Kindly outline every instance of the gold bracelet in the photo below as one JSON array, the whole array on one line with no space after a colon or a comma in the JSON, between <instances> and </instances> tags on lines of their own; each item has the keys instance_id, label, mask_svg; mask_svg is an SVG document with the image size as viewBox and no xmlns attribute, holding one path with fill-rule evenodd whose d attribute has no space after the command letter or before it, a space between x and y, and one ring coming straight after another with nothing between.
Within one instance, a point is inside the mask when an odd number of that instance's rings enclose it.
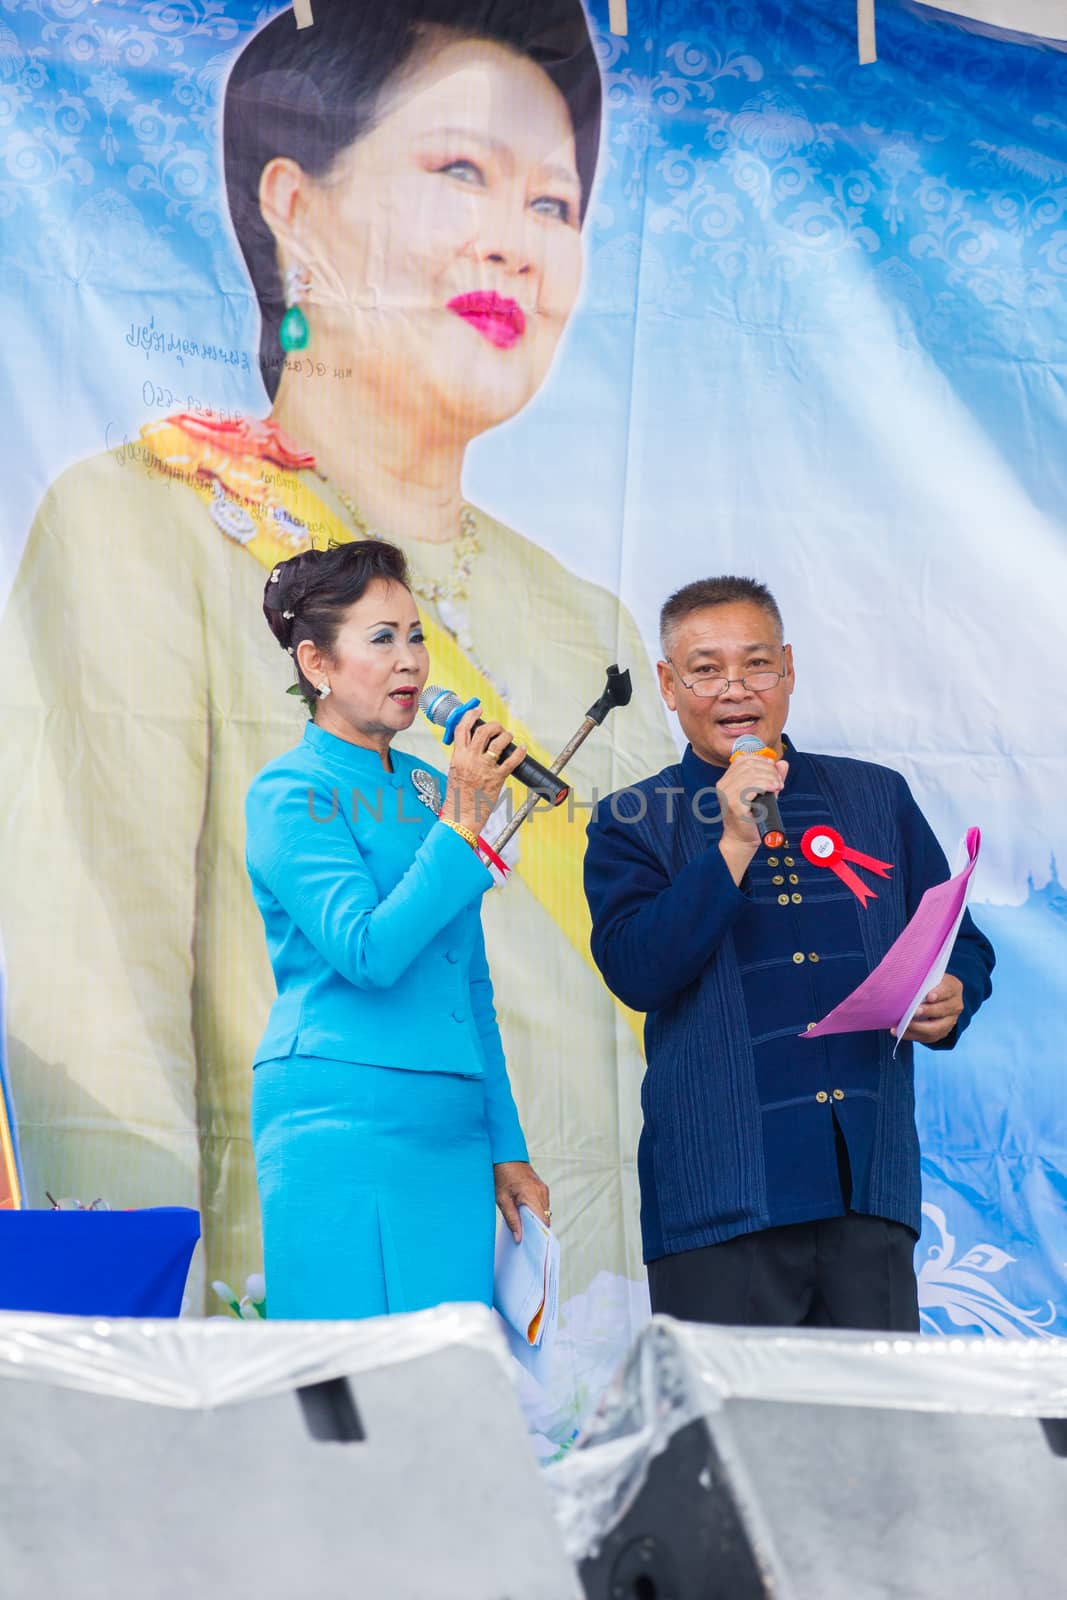
<instances>
[{"instance_id":1,"label":"gold bracelet","mask_svg":"<svg viewBox=\"0 0 1067 1600\"><path fill-rule=\"evenodd\" d=\"M438 820L455 832L477 852L478 848L478 838L474 832L460 823L446 816L442 813L438 813Z\"/></svg>"}]
</instances>

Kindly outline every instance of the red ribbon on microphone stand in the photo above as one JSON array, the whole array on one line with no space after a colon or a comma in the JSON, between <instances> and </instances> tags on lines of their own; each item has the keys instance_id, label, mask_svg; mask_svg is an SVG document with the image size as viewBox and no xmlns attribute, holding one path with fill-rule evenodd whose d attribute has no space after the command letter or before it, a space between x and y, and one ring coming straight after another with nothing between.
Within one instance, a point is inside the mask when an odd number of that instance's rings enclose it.
<instances>
[{"instance_id":1,"label":"red ribbon on microphone stand","mask_svg":"<svg viewBox=\"0 0 1067 1600\"><path fill-rule=\"evenodd\" d=\"M860 879L848 863L860 866L886 879L894 868L891 864L854 850L845 844L841 834L829 826L816 825L807 829L800 842L800 848L807 861L814 866L831 870L856 895L865 909L869 899L877 898L877 894Z\"/></svg>"},{"instance_id":2,"label":"red ribbon on microphone stand","mask_svg":"<svg viewBox=\"0 0 1067 1600\"><path fill-rule=\"evenodd\" d=\"M479 853L487 858L490 865L496 868L505 880L510 874L511 868L484 838L479 835L477 842Z\"/></svg>"}]
</instances>

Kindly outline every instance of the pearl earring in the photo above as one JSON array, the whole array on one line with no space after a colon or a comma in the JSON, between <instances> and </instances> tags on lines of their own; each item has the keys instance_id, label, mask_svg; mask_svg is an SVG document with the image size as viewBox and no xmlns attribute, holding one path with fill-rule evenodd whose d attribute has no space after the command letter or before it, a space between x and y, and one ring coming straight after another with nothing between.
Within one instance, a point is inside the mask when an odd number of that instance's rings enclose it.
<instances>
[{"instance_id":1,"label":"pearl earring","mask_svg":"<svg viewBox=\"0 0 1067 1600\"><path fill-rule=\"evenodd\" d=\"M300 266L291 266L285 272L285 299L287 308L279 328L279 343L285 353L306 349L310 339L310 331L306 316L300 303L307 296L310 286L310 274L307 268Z\"/></svg>"},{"instance_id":2,"label":"pearl earring","mask_svg":"<svg viewBox=\"0 0 1067 1600\"><path fill-rule=\"evenodd\" d=\"M322 680L317 686L316 692L320 700L322 700L329 696L331 692L331 686L326 680Z\"/></svg>"}]
</instances>

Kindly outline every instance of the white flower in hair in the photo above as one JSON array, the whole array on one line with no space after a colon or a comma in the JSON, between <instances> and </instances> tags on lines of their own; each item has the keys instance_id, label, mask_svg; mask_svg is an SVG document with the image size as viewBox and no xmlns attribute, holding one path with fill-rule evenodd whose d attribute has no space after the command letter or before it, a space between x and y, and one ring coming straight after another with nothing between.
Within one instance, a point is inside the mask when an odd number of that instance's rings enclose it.
<instances>
[{"instance_id":1,"label":"white flower in hair","mask_svg":"<svg viewBox=\"0 0 1067 1600\"><path fill-rule=\"evenodd\" d=\"M283 613L283 618L287 620L291 620L294 618L295 614L292 610L284 610Z\"/></svg>"},{"instance_id":2,"label":"white flower in hair","mask_svg":"<svg viewBox=\"0 0 1067 1600\"><path fill-rule=\"evenodd\" d=\"M272 571L270 578L270 583L277 583L280 578L280 568L277 568Z\"/></svg>"}]
</instances>

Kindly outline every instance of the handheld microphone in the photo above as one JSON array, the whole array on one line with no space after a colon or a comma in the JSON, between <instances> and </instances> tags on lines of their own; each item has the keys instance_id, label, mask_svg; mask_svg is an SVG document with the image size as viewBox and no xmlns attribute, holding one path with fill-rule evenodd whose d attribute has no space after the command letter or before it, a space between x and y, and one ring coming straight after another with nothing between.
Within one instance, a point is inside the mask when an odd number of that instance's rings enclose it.
<instances>
[{"instance_id":1,"label":"handheld microphone","mask_svg":"<svg viewBox=\"0 0 1067 1600\"><path fill-rule=\"evenodd\" d=\"M477 704L477 700L462 702L457 694L432 683L424 689L420 697L420 707L430 723L445 728L444 743L451 743L456 724L465 713ZM561 804L570 792L569 786L553 773L530 756L526 756L512 775L527 787L554 806ZM507 759L517 748L512 741L501 754L501 760ZM474 724L475 728L485 725L480 717Z\"/></svg>"},{"instance_id":2,"label":"handheld microphone","mask_svg":"<svg viewBox=\"0 0 1067 1600\"><path fill-rule=\"evenodd\" d=\"M786 842L786 835L775 795L770 792L759 792L752 798L751 807L753 818L758 826L762 843L772 849L782 848ZM774 760L778 759L774 751L753 735L742 735L735 740L732 747L731 762L739 755L753 753Z\"/></svg>"}]
</instances>

